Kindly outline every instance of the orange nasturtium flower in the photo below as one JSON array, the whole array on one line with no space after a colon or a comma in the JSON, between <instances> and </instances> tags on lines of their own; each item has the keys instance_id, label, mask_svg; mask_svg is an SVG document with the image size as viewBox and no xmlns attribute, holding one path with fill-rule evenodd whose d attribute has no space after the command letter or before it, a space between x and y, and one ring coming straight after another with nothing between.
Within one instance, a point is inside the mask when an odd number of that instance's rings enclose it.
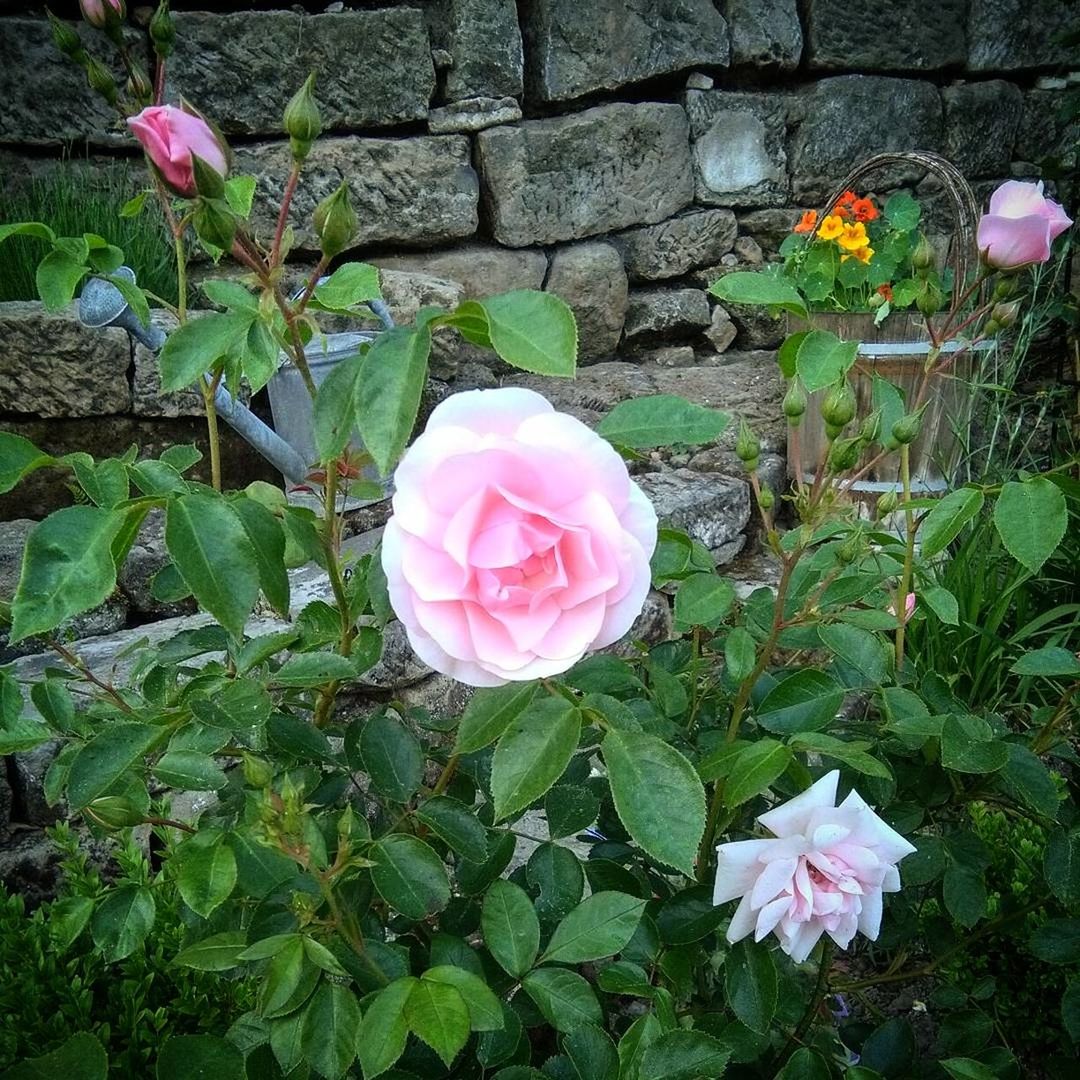
<instances>
[{"instance_id":1,"label":"orange nasturtium flower","mask_svg":"<svg viewBox=\"0 0 1080 1080\"><path fill-rule=\"evenodd\" d=\"M879 286L876 291L880 295L887 301L891 302L893 299L893 290L891 284L886 283Z\"/></svg>"},{"instance_id":2,"label":"orange nasturtium flower","mask_svg":"<svg viewBox=\"0 0 1080 1080\"><path fill-rule=\"evenodd\" d=\"M879 215L878 211L870 198L865 197L857 199L852 203L851 208L852 214L857 222L867 222L875 220Z\"/></svg>"},{"instance_id":3,"label":"orange nasturtium flower","mask_svg":"<svg viewBox=\"0 0 1080 1080\"><path fill-rule=\"evenodd\" d=\"M803 213L801 219L793 228L793 232L801 234L812 232L816 226L817 218L817 210L808 210Z\"/></svg>"},{"instance_id":4,"label":"orange nasturtium flower","mask_svg":"<svg viewBox=\"0 0 1080 1080\"><path fill-rule=\"evenodd\" d=\"M843 224L840 234L836 238L839 245L848 252L854 252L868 245L868 239L865 226L859 222L854 224Z\"/></svg>"},{"instance_id":5,"label":"orange nasturtium flower","mask_svg":"<svg viewBox=\"0 0 1080 1080\"><path fill-rule=\"evenodd\" d=\"M858 197L853 191L847 190L839 198L833 208L833 213L845 221L852 216L852 208Z\"/></svg>"},{"instance_id":6,"label":"orange nasturtium flower","mask_svg":"<svg viewBox=\"0 0 1080 1080\"><path fill-rule=\"evenodd\" d=\"M837 239L842 236L846 227L841 217L835 215L831 215L824 218L818 231L818 236L825 241Z\"/></svg>"}]
</instances>

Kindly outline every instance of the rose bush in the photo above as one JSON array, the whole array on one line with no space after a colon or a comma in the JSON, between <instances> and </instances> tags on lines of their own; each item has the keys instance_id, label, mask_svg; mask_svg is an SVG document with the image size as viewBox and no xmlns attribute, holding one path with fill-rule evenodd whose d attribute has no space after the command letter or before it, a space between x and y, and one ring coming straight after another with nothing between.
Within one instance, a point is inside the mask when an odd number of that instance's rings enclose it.
<instances>
[{"instance_id":1,"label":"rose bush","mask_svg":"<svg viewBox=\"0 0 1080 1080\"><path fill-rule=\"evenodd\" d=\"M508 388L456 394L435 409L422 436L409 448L395 474L394 512L383 533L382 558L392 605L418 655L435 669L476 687L560 674L589 650L611 644L624 635L640 612L650 586L649 561L656 543L656 514L613 447L571 416L555 412L545 399L530 390Z\"/></svg>"}]
</instances>

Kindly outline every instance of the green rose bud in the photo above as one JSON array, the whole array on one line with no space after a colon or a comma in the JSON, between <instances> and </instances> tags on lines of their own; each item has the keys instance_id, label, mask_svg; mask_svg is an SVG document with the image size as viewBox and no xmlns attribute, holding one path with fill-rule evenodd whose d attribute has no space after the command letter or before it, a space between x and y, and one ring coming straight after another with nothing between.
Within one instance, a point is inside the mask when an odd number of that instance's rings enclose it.
<instances>
[{"instance_id":1,"label":"green rose bud","mask_svg":"<svg viewBox=\"0 0 1080 1080\"><path fill-rule=\"evenodd\" d=\"M936 283L926 280L917 295L915 302L918 309L925 317L929 317L941 310L945 300L944 292Z\"/></svg>"},{"instance_id":2,"label":"green rose bud","mask_svg":"<svg viewBox=\"0 0 1080 1080\"><path fill-rule=\"evenodd\" d=\"M827 465L829 472L836 474L846 472L855 467L862 452L862 442L858 437L852 438L838 439L833 442L828 454Z\"/></svg>"},{"instance_id":3,"label":"green rose bud","mask_svg":"<svg viewBox=\"0 0 1080 1080\"><path fill-rule=\"evenodd\" d=\"M839 562L845 565L849 565L855 561L860 555L862 547L862 538L861 533L857 531L850 536L837 550L836 555Z\"/></svg>"},{"instance_id":4,"label":"green rose bud","mask_svg":"<svg viewBox=\"0 0 1080 1080\"><path fill-rule=\"evenodd\" d=\"M835 425L827 423L824 425L827 439L831 442L837 439L843 432L845 425Z\"/></svg>"},{"instance_id":5,"label":"green rose bud","mask_svg":"<svg viewBox=\"0 0 1080 1080\"><path fill-rule=\"evenodd\" d=\"M47 10L47 14L50 24L53 40L60 52L79 63L85 65L88 59L80 38L75 30L70 24L55 17L52 12Z\"/></svg>"},{"instance_id":6,"label":"green rose bud","mask_svg":"<svg viewBox=\"0 0 1080 1080\"><path fill-rule=\"evenodd\" d=\"M874 443L879 439L881 430L881 410L876 410L864 418L859 430L859 438L866 443Z\"/></svg>"},{"instance_id":7,"label":"green rose bud","mask_svg":"<svg viewBox=\"0 0 1080 1080\"><path fill-rule=\"evenodd\" d=\"M248 786L255 788L267 788L271 783L274 776L274 768L267 760L245 753L243 757L243 764L242 769L245 782Z\"/></svg>"},{"instance_id":8,"label":"green rose bud","mask_svg":"<svg viewBox=\"0 0 1080 1080\"><path fill-rule=\"evenodd\" d=\"M842 378L827 393L821 407L821 414L826 423L835 427L843 428L855 417L857 405L854 391L846 378Z\"/></svg>"},{"instance_id":9,"label":"green rose bud","mask_svg":"<svg viewBox=\"0 0 1080 1080\"><path fill-rule=\"evenodd\" d=\"M1014 300L1009 302L996 304L991 312L991 319L999 325L999 327L1006 328L1014 324L1019 314L1021 304L1019 300Z\"/></svg>"},{"instance_id":10,"label":"green rose bud","mask_svg":"<svg viewBox=\"0 0 1080 1080\"><path fill-rule=\"evenodd\" d=\"M771 489L766 485L762 485L760 491L758 498L758 505L764 511L768 511L772 509L775 504L775 496Z\"/></svg>"},{"instance_id":11,"label":"green rose bud","mask_svg":"<svg viewBox=\"0 0 1080 1080\"><path fill-rule=\"evenodd\" d=\"M126 87L128 94L141 104L148 104L153 94L153 87L147 74L139 66L133 66Z\"/></svg>"},{"instance_id":12,"label":"green rose bud","mask_svg":"<svg viewBox=\"0 0 1080 1080\"><path fill-rule=\"evenodd\" d=\"M137 826L145 820L144 815L129 798L121 796L104 796L92 801L86 809L88 816L98 824L109 829L118 829Z\"/></svg>"},{"instance_id":13,"label":"green rose bud","mask_svg":"<svg viewBox=\"0 0 1080 1080\"><path fill-rule=\"evenodd\" d=\"M745 420L741 418L739 432L736 440L735 451L737 456L751 471L756 468L760 453L760 441L748 425Z\"/></svg>"},{"instance_id":14,"label":"green rose bud","mask_svg":"<svg viewBox=\"0 0 1080 1080\"><path fill-rule=\"evenodd\" d=\"M935 266L936 254L933 247L925 236L921 235L918 243L911 257L912 265L916 270L926 272Z\"/></svg>"},{"instance_id":15,"label":"green rose bud","mask_svg":"<svg viewBox=\"0 0 1080 1080\"><path fill-rule=\"evenodd\" d=\"M91 88L100 95L112 106L116 104L118 96L118 90L116 82L111 72L95 58L89 57L86 63L87 79Z\"/></svg>"},{"instance_id":16,"label":"green rose bud","mask_svg":"<svg viewBox=\"0 0 1080 1080\"><path fill-rule=\"evenodd\" d=\"M905 415L893 424L892 431L892 438L900 445L908 445L918 437L921 430L922 416L925 406L917 412Z\"/></svg>"},{"instance_id":17,"label":"green rose bud","mask_svg":"<svg viewBox=\"0 0 1080 1080\"><path fill-rule=\"evenodd\" d=\"M785 394L782 405L783 411L791 424L796 427L801 423L801 419L807 408L808 402L807 393L796 375L791 381Z\"/></svg>"},{"instance_id":18,"label":"green rose bud","mask_svg":"<svg viewBox=\"0 0 1080 1080\"><path fill-rule=\"evenodd\" d=\"M299 162L304 160L310 151L311 145L320 135L322 128L321 118L314 98L313 91L316 75L312 73L286 106L283 122L284 129L290 138L290 145L294 159Z\"/></svg>"},{"instance_id":19,"label":"green rose bud","mask_svg":"<svg viewBox=\"0 0 1080 1080\"><path fill-rule=\"evenodd\" d=\"M347 183L343 181L336 191L319 203L314 211L313 220L316 233L319 237L322 251L325 256L332 258L348 247L355 234L357 223L357 217L351 205Z\"/></svg>"},{"instance_id":20,"label":"green rose bud","mask_svg":"<svg viewBox=\"0 0 1080 1080\"><path fill-rule=\"evenodd\" d=\"M1017 282L1015 276L1003 276L998 278L993 293L994 300L1007 300L1015 294L1017 286Z\"/></svg>"},{"instance_id":21,"label":"green rose bud","mask_svg":"<svg viewBox=\"0 0 1080 1080\"><path fill-rule=\"evenodd\" d=\"M193 216L193 223L196 233L202 241L224 251L231 250L237 227L236 217L223 199L201 197L197 200Z\"/></svg>"},{"instance_id":22,"label":"green rose bud","mask_svg":"<svg viewBox=\"0 0 1080 1080\"><path fill-rule=\"evenodd\" d=\"M895 490L891 490L882 493L877 500L875 509L877 518L882 519L895 511L899 502L899 496Z\"/></svg>"},{"instance_id":23,"label":"green rose bud","mask_svg":"<svg viewBox=\"0 0 1080 1080\"><path fill-rule=\"evenodd\" d=\"M169 9L169 0L161 0L150 22L149 30L155 53L159 58L164 59L170 56L174 50L175 38L175 29Z\"/></svg>"}]
</instances>

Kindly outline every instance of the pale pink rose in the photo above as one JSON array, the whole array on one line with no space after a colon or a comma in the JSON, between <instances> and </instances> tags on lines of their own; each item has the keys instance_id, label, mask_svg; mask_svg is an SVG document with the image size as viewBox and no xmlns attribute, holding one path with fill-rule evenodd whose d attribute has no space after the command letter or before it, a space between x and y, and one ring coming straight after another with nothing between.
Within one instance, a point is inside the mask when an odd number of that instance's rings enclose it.
<instances>
[{"instance_id":1,"label":"pale pink rose","mask_svg":"<svg viewBox=\"0 0 1080 1080\"><path fill-rule=\"evenodd\" d=\"M908 593L905 598L903 621L905 625L909 622L915 610L917 602L917 598L915 593ZM896 612L895 601L888 606L888 613L896 617Z\"/></svg>"},{"instance_id":2,"label":"pale pink rose","mask_svg":"<svg viewBox=\"0 0 1080 1080\"><path fill-rule=\"evenodd\" d=\"M79 0L79 4L83 17L88 24L99 29L104 28L108 20L108 9L111 8L121 19L125 14L124 0Z\"/></svg>"},{"instance_id":3,"label":"pale pink rose","mask_svg":"<svg viewBox=\"0 0 1080 1080\"><path fill-rule=\"evenodd\" d=\"M442 402L396 469L393 514L383 533L382 557L391 603L417 655L433 668L472 686L492 686L554 675L567 670L588 651L615 642L626 633L641 610L650 586L649 560L657 539L657 517L650 503L629 476L624 462L610 445L573 417L557 412L540 394L518 388L462 392Z\"/></svg>"},{"instance_id":4,"label":"pale pink rose","mask_svg":"<svg viewBox=\"0 0 1080 1080\"><path fill-rule=\"evenodd\" d=\"M228 170L226 154L217 136L204 119L173 106L150 106L127 120L129 126L167 185L180 196L193 197L196 193L192 156L195 155L224 177Z\"/></svg>"},{"instance_id":5,"label":"pale pink rose","mask_svg":"<svg viewBox=\"0 0 1080 1080\"><path fill-rule=\"evenodd\" d=\"M1052 241L1072 224L1061 205L1043 195L1043 183L1008 181L997 188L990 198L989 211L980 218L977 233L977 247L988 266L1001 270L1016 269L1030 264L1043 263L1049 259Z\"/></svg>"},{"instance_id":6,"label":"pale pink rose","mask_svg":"<svg viewBox=\"0 0 1080 1080\"><path fill-rule=\"evenodd\" d=\"M833 770L800 795L756 819L777 837L719 844L713 903L718 905L741 896L726 936L733 943L753 932L757 942L774 931L786 953L796 962L804 961L824 932L845 950L857 931L875 941L882 921L882 893L900 891L897 862L917 849L880 819L854 790L835 807L839 771Z\"/></svg>"}]
</instances>

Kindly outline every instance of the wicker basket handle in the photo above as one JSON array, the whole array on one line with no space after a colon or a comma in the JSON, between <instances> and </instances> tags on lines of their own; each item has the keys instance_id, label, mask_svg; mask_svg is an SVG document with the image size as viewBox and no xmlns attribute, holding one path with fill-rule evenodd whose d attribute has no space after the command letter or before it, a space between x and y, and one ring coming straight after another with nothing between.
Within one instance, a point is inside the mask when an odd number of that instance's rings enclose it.
<instances>
[{"instance_id":1,"label":"wicker basket handle","mask_svg":"<svg viewBox=\"0 0 1080 1080\"><path fill-rule=\"evenodd\" d=\"M936 177L942 184L948 194L953 220L954 234L949 257L954 270L954 278L950 312L955 309L964 290L975 251L976 232L979 215L979 204L969 184L957 167L940 155L925 151L890 152L874 155L857 166L849 173L819 213L817 220L821 221L831 212L845 191L852 189L866 175L886 165L905 164L921 167Z\"/></svg>"}]
</instances>

